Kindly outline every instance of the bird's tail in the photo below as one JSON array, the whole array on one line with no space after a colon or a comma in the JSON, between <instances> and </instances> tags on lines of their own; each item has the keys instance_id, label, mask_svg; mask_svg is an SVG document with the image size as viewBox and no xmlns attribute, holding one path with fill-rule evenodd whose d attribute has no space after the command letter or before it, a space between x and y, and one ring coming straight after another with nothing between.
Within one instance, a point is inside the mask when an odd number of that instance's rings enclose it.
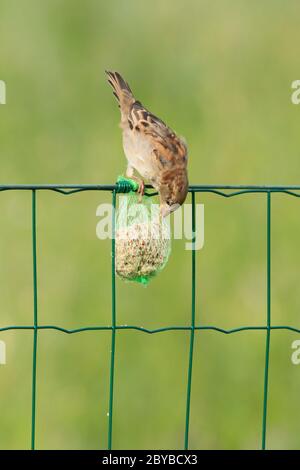
<instances>
[{"instance_id":1,"label":"bird's tail","mask_svg":"<svg viewBox=\"0 0 300 470\"><path fill-rule=\"evenodd\" d=\"M121 111L122 118L127 120L130 108L135 101L135 99L130 88L128 84L122 77L118 72L106 71L108 77L108 81L113 89L113 93L117 100Z\"/></svg>"}]
</instances>

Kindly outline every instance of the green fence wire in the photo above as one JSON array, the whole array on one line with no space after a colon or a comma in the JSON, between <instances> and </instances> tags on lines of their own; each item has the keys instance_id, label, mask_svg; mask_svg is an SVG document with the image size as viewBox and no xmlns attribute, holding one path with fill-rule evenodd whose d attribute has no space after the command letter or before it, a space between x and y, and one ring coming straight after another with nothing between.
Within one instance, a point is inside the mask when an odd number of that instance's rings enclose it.
<instances>
[{"instance_id":1,"label":"green fence wire","mask_svg":"<svg viewBox=\"0 0 300 470\"><path fill-rule=\"evenodd\" d=\"M227 198L252 193L265 193L266 200L267 245L266 249L267 281L267 301L266 324L259 326L245 326L229 329L225 329L214 326L203 326L195 324L196 277L196 249L191 250L191 319L190 326L174 326L152 329L137 326L117 325L115 262L115 212L118 193L128 192L130 188L123 183L112 185L0 185L0 192L13 190L20 191L30 191L32 195L32 251L33 273L33 324L25 326L6 326L0 328L0 332L12 330L33 330L32 383L31 442L31 449L35 450L36 422L37 375L38 330L55 330L69 334L79 333L84 331L111 330L111 348L109 390L108 446L108 450L112 450L113 426L114 384L115 364L116 336L117 330L135 330L146 333L151 334L177 330L190 332L190 342L188 362L186 403L186 414L184 436L184 449L189 450L189 428L191 408L192 377L195 331L204 330L216 331L221 333L228 334L244 331L261 330L266 331L266 340L263 395L262 396L262 437L261 448L266 450L267 416L269 373L271 330L287 330L300 333L300 329L289 326L271 324L271 197L273 193L279 193L300 198L300 186L271 186L191 185L189 189L192 201L192 212L193 246L195 246L196 226L195 193L212 193ZM97 326L68 329L55 325L39 325L38 320L38 283L37 260L37 214L36 203L38 191L53 191L65 195L71 195L75 193L86 191L108 191L112 193L113 214L112 219L113 232L112 243L112 293L111 326Z\"/></svg>"}]
</instances>

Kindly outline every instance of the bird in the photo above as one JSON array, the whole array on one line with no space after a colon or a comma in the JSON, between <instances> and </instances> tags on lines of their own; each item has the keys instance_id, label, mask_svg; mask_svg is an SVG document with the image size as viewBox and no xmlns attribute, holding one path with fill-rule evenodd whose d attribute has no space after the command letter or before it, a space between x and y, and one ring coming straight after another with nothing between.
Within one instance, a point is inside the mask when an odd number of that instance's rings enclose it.
<instances>
[{"instance_id":1,"label":"bird","mask_svg":"<svg viewBox=\"0 0 300 470\"><path fill-rule=\"evenodd\" d=\"M122 131L124 152L127 159L126 177L136 180L139 184L138 191L139 195L144 195L144 179L148 180L157 191L160 198L160 212L162 217L166 217L180 207L185 201L188 191L188 176L187 172L188 156L187 145L184 138L179 136L159 118L142 105L140 101L136 100L129 85L117 71L105 71L110 85L117 100L121 115L120 127ZM142 177L136 176L135 171Z\"/></svg>"}]
</instances>

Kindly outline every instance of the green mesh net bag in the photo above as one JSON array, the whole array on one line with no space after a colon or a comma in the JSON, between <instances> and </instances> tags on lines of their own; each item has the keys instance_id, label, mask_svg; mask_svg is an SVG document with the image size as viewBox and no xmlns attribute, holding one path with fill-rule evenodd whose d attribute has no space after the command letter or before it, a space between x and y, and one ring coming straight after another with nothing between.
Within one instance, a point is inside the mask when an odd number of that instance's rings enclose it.
<instances>
[{"instance_id":1,"label":"green mesh net bag","mask_svg":"<svg viewBox=\"0 0 300 470\"><path fill-rule=\"evenodd\" d=\"M170 228L168 222L161 217L158 203L154 202L153 197L143 196L142 199L134 191L119 197L119 206L116 215L115 254L116 272L121 279L129 281L135 281L146 285L150 279L159 273L167 263L171 248L170 233Z\"/></svg>"}]
</instances>

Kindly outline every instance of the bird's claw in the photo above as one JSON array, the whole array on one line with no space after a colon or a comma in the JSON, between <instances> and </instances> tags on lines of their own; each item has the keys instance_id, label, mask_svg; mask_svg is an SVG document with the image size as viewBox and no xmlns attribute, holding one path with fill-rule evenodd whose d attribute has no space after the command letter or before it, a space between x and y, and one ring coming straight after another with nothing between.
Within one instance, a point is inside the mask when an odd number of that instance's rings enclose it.
<instances>
[{"instance_id":1,"label":"bird's claw","mask_svg":"<svg viewBox=\"0 0 300 470\"><path fill-rule=\"evenodd\" d=\"M139 201L141 204L145 191L145 185L143 180L142 179L139 183L139 187L137 191L137 193L139 196Z\"/></svg>"}]
</instances>

